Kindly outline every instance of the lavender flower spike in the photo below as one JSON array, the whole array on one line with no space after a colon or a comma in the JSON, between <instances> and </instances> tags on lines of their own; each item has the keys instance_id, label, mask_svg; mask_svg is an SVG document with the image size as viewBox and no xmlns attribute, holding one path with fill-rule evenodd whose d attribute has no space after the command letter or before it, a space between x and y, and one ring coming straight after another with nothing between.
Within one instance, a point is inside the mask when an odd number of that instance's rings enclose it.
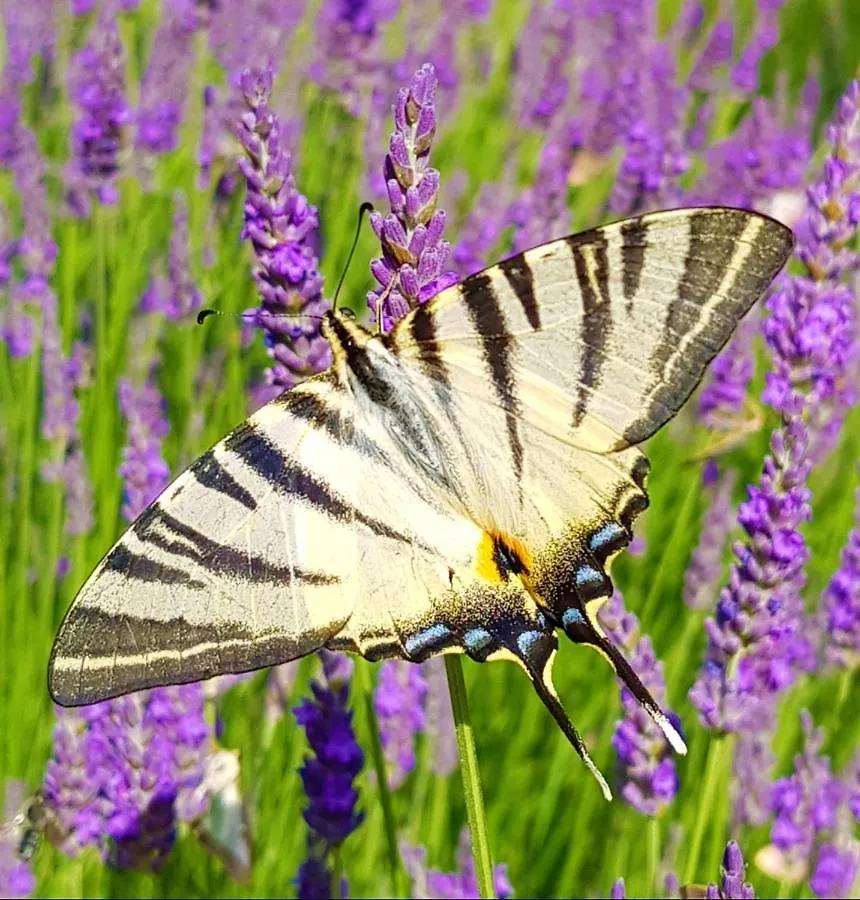
<instances>
[{"instance_id":1,"label":"lavender flower spike","mask_svg":"<svg viewBox=\"0 0 860 900\"><path fill-rule=\"evenodd\" d=\"M645 815L657 816L674 798L678 789L678 779L670 746L665 734L627 688L623 688L621 695L626 717L617 725L612 742L621 763L625 780L621 795L629 804ZM640 635L638 618L625 610L621 595L616 591L609 602L599 610L599 619L610 640L624 651L646 687L661 706L665 699L665 682L661 663L656 659L649 637ZM677 729L681 721L670 711L667 716Z\"/></svg>"},{"instance_id":2,"label":"lavender flower spike","mask_svg":"<svg viewBox=\"0 0 860 900\"><path fill-rule=\"evenodd\" d=\"M398 788L416 765L415 740L417 734L426 730L425 698L428 690L428 684L420 666L401 660L391 660L383 664L374 698L374 705L379 724L381 742L389 765L389 781L392 788Z\"/></svg>"},{"instance_id":3,"label":"lavender flower spike","mask_svg":"<svg viewBox=\"0 0 860 900\"><path fill-rule=\"evenodd\" d=\"M744 881L746 866L739 845L734 841L729 841L726 847L721 868L721 877L719 885L714 883L709 884L706 891L706 900L755 900L755 892L751 884Z\"/></svg>"},{"instance_id":4,"label":"lavender flower spike","mask_svg":"<svg viewBox=\"0 0 860 900\"><path fill-rule=\"evenodd\" d=\"M268 108L273 76L271 70L256 72L245 70L241 77L241 85L247 109L237 126L237 133L247 156L238 162L247 184L243 236L251 241L258 261L253 273L262 298L261 307L255 311L254 323L265 331L267 347L274 363L267 373L268 389L262 399L268 399L311 375L325 370L331 363L330 346L320 333L320 318L329 305L322 297L322 280L311 239L318 226L317 211L296 188L291 168L291 156L281 145L279 120Z\"/></svg>"},{"instance_id":5,"label":"lavender flower spike","mask_svg":"<svg viewBox=\"0 0 860 900\"><path fill-rule=\"evenodd\" d=\"M394 107L395 131L391 136L384 164L384 173L391 213L383 217L378 211L371 214L371 225L381 241L383 256L372 261L371 270L380 287L368 293L368 303L383 331L389 331L394 322L416 306L457 281L456 273L445 270L450 246L442 238L446 219L444 211L436 209L439 190L439 173L428 166L430 150L436 127L435 94L437 82L433 65L426 64L416 72L408 89L401 89Z\"/></svg>"},{"instance_id":6,"label":"lavender flower spike","mask_svg":"<svg viewBox=\"0 0 860 900\"><path fill-rule=\"evenodd\" d=\"M54 736L54 755L47 767L43 787L46 807L56 823L56 840L71 856L90 844L98 847L104 859L117 868L159 869L175 841L177 821L197 821L205 810L206 796L200 790L211 731L203 715L203 685L191 684L138 693L76 710L60 710Z\"/></svg>"},{"instance_id":7,"label":"lavender flower spike","mask_svg":"<svg viewBox=\"0 0 860 900\"><path fill-rule=\"evenodd\" d=\"M463 829L460 836L457 858L459 871L450 873L432 870L427 868L427 850L422 847L416 847L401 841L401 854L412 884L412 897L431 897L440 900L477 900L479 893L468 829ZM506 865L496 865L493 870L494 895L501 900L508 900L513 894L513 889L507 877Z\"/></svg>"},{"instance_id":8,"label":"lavender flower spike","mask_svg":"<svg viewBox=\"0 0 860 900\"><path fill-rule=\"evenodd\" d=\"M110 205L117 202L118 194L115 185L120 163L119 156L124 140L125 128L131 117L125 94L123 67L124 51L115 22L106 12L95 26L89 43L75 55L73 66L72 94L80 110L80 115L72 131L72 149L71 190L74 195L80 190L96 197L100 203ZM86 210L87 202L85 196L79 196L73 207Z\"/></svg>"},{"instance_id":9,"label":"lavender flower spike","mask_svg":"<svg viewBox=\"0 0 860 900\"><path fill-rule=\"evenodd\" d=\"M856 495L855 527L850 533L842 555L840 565L826 589L823 600L823 609L827 638L825 652L826 660L832 664L850 669L860 664L860 490Z\"/></svg>"},{"instance_id":10,"label":"lavender flower spike","mask_svg":"<svg viewBox=\"0 0 860 900\"><path fill-rule=\"evenodd\" d=\"M332 882L330 855L363 821L364 815L356 810L358 795L353 782L363 766L364 758L353 732L351 714L347 708L349 685L349 669L344 671L343 657L326 651L321 651L325 684L312 680L313 700L305 699L295 710L297 721L305 730L313 755L307 758L300 772L309 803L303 815L311 830L308 839L309 857L300 869L296 880L299 899L311 900L336 896ZM338 896L346 896L345 885L340 885Z\"/></svg>"},{"instance_id":11,"label":"lavender flower spike","mask_svg":"<svg viewBox=\"0 0 860 900\"><path fill-rule=\"evenodd\" d=\"M36 886L35 879L28 863L26 855L22 855L20 846L21 828L17 826L25 814L19 810L24 796L24 786L22 782L8 780L5 785L5 800L3 817L0 821L0 897L13 899L30 897L35 891Z\"/></svg>"}]
</instances>

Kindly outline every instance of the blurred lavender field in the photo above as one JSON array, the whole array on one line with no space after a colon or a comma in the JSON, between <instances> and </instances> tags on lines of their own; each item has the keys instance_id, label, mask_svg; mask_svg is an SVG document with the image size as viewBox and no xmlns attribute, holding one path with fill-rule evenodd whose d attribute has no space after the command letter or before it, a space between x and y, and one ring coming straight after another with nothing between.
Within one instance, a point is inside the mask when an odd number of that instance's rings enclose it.
<instances>
[{"instance_id":1,"label":"blurred lavender field","mask_svg":"<svg viewBox=\"0 0 860 900\"><path fill-rule=\"evenodd\" d=\"M415 303L514 251L627 215L670 206L719 203L761 210L794 227L798 245L791 263L721 356L687 410L649 443L651 508L639 521L637 541L612 569L617 592L601 613L602 626L681 725L691 752L679 759L595 654L565 645L556 666L559 691L617 797L609 805L517 670L464 663L475 727L498 897L676 897L691 883L711 898L860 896L860 412L860 81L860 5L854 0L551 0L459 0L433 5L386 0L245 0L4 0L0 92L0 586L0 795L0 896L326 896L477 897L444 665L370 664L329 654L248 676L147 692L72 712L52 707L44 680L52 638L71 597L116 537L176 473L261 403L329 363L317 321L278 315L325 310L344 265L361 200L375 203L340 297L360 315L387 327ZM194 322L202 306L243 315Z\"/></svg>"}]
</instances>

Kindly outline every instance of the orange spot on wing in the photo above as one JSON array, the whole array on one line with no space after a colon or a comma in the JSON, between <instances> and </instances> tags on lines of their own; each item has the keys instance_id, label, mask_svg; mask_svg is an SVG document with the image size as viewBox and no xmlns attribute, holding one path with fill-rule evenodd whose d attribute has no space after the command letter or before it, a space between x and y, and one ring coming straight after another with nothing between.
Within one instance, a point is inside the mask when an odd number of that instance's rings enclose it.
<instances>
[{"instance_id":1,"label":"orange spot on wing","mask_svg":"<svg viewBox=\"0 0 860 900\"><path fill-rule=\"evenodd\" d=\"M518 575L527 579L532 567L532 556L522 541L513 536L483 532L476 548L475 569L478 575L490 583L499 584L507 582L510 578ZM505 556L514 563L513 567L503 566Z\"/></svg>"}]
</instances>

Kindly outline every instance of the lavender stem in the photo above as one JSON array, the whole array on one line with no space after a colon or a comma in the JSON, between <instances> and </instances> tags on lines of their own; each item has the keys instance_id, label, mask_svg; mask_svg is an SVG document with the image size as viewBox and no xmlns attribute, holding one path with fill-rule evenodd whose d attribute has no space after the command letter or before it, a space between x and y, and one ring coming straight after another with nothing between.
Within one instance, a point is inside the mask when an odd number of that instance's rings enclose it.
<instances>
[{"instance_id":1,"label":"lavender stem","mask_svg":"<svg viewBox=\"0 0 860 900\"><path fill-rule=\"evenodd\" d=\"M354 678L356 685L362 693L371 741L371 753L378 784L378 791L382 809L386 840L391 882L392 894L398 896L405 895L406 889L397 838L397 827L394 815L386 769L386 763L380 736L379 725L374 705L374 689L368 666L359 664L356 668Z\"/></svg>"},{"instance_id":2,"label":"lavender stem","mask_svg":"<svg viewBox=\"0 0 860 900\"><path fill-rule=\"evenodd\" d=\"M491 900L495 897L492 864L479 768L470 711L460 656L445 655L445 664L455 723L464 794L471 837L472 849L480 897L484 900Z\"/></svg>"},{"instance_id":3,"label":"lavender stem","mask_svg":"<svg viewBox=\"0 0 860 900\"><path fill-rule=\"evenodd\" d=\"M689 884L695 882L705 830L710 816L715 808L714 801L717 786L732 754L728 734L716 734L710 739L701 795L689 853L684 881Z\"/></svg>"}]
</instances>

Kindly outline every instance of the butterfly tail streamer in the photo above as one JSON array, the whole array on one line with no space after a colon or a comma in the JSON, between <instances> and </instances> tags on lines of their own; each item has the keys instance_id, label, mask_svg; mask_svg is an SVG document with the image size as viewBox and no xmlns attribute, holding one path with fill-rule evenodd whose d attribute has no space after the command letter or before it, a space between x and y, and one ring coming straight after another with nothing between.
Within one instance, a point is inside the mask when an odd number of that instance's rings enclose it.
<instances>
[{"instance_id":1,"label":"butterfly tail streamer","mask_svg":"<svg viewBox=\"0 0 860 900\"><path fill-rule=\"evenodd\" d=\"M687 749L685 741L655 700L619 649L594 627L580 624L571 627L565 627L565 631L573 641L590 645L600 652L609 662L624 685L648 713L663 733L673 750L680 755L686 755Z\"/></svg>"},{"instance_id":2,"label":"butterfly tail streamer","mask_svg":"<svg viewBox=\"0 0 860 900\"><path fill-rule=\"evenodd\" d=\"M536 692L588 769L597 781L606 800L612 801L612 793L606 780L601 772L592 759L580 734L568 716L561 703L551 679L548 665L541 674L529 671Z\"/></svg>"}]
</instances>

